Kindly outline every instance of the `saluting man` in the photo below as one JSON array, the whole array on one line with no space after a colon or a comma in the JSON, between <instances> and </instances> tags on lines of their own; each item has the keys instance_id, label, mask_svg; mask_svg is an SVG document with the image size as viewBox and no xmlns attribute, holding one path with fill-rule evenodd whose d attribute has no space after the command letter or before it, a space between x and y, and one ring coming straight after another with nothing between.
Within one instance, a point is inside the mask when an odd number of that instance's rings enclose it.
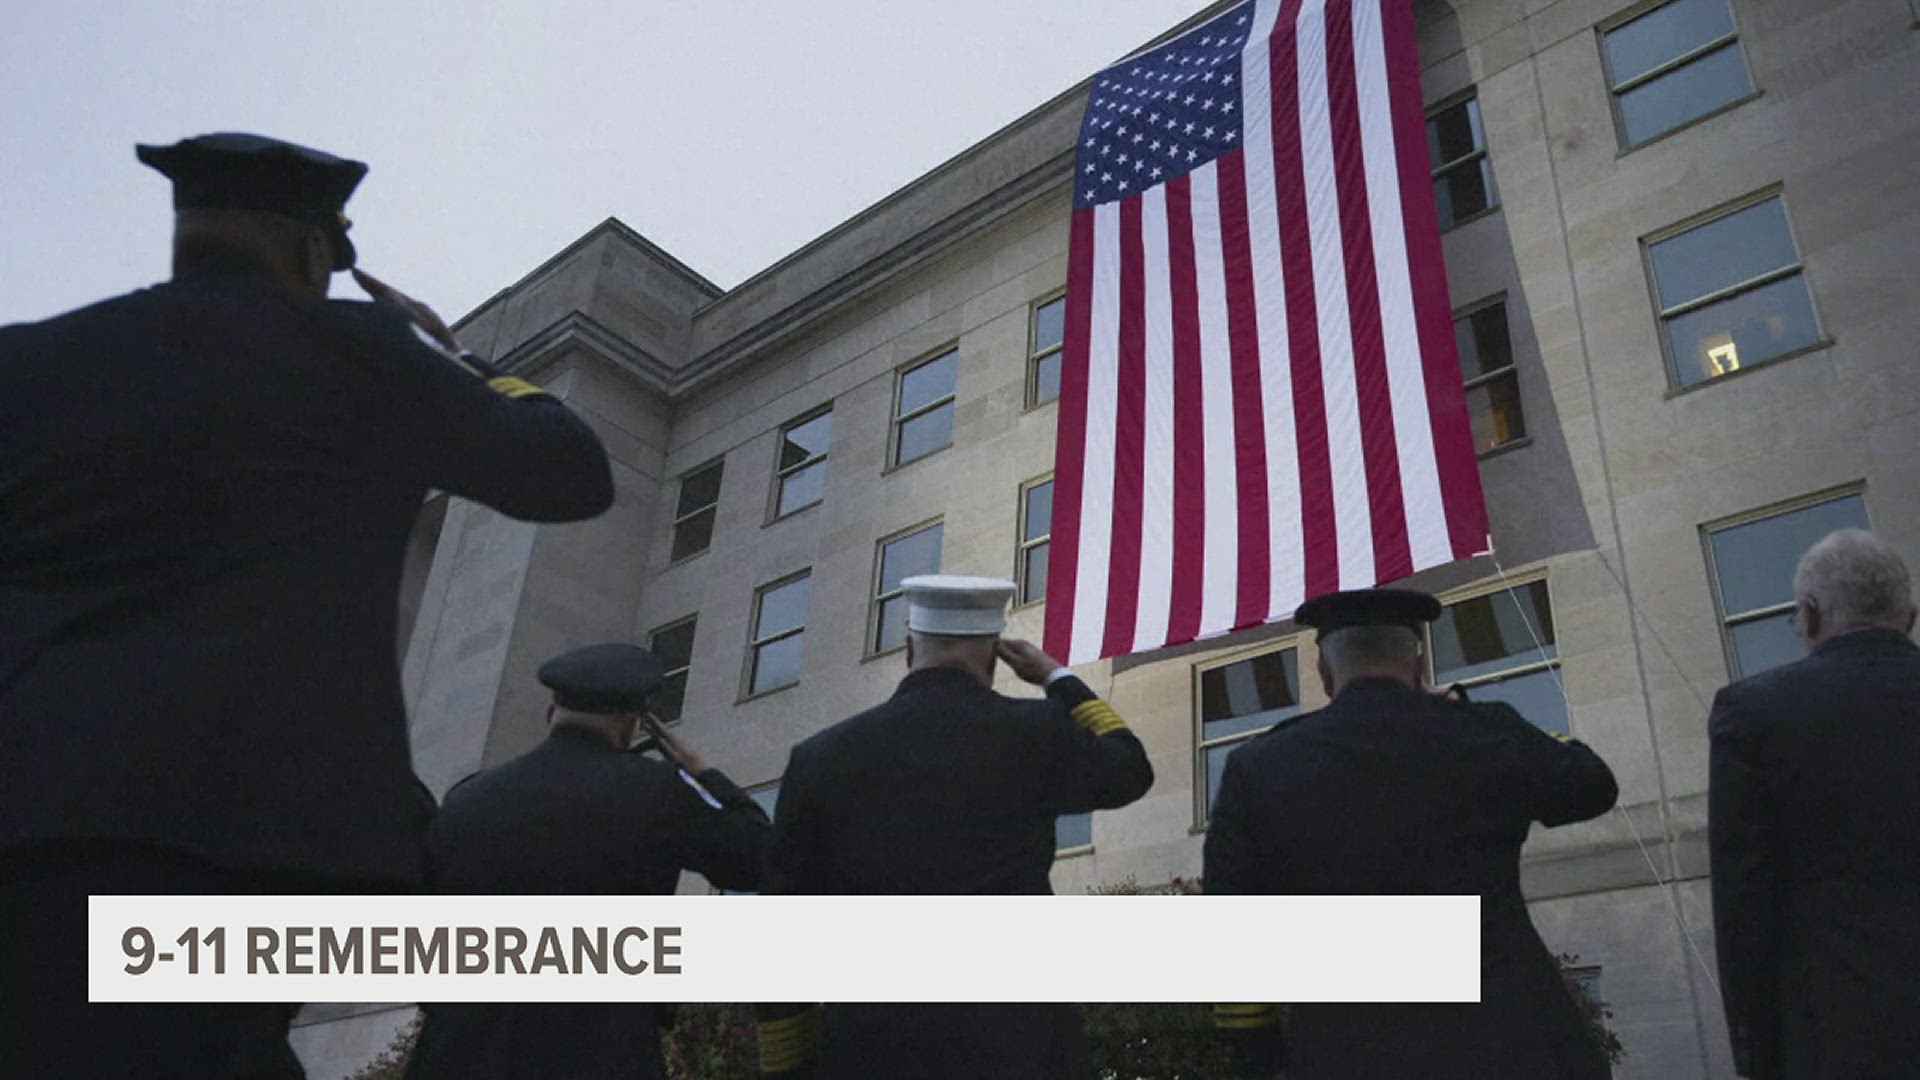
<instances>
[{"instance_id":1,"label":"saluting man","mask_svg":"<svg viewBox=\"0 0 1920 1080\"><path fill-rule=\"evenodd\" d=\"M1154 777L1142 744L1107 703L1030 642L1001 638L1012 581L932 574L906 579L909 673L890 700L801 742L792 752L778 800L773 849L763 892L798 894L1049 894L1057 815L1126 806L1148 791ZM774 1075L881 1080L910 1077L1060 1080L1090 1073L1084 1038L1075 1006L1056 1004L837 1005L770 1009L762 1014L762 1070ZM996 659L1004 660L1021 680L1045 687L1045 699L1015 699L993 691Z\"/></svg>"},{"instance_id":2,"label":"saluting man","mask_svg":"<svg viewBox=\"0 0 1920 1080\"><path fill-rule=\"evenodd\" d=\"M429 490L452 492L523 520L573 521L601 514L614 497L605 451L590 427L555 399L468 356L431 310L361 275L380 303L327 300L330 279L357 259L342 209L368 166L263 136L222 133L137 149L137 157L172 180L175 221L172 280L41 322L0 328L0 767L0 1051L10 1076L300 1076L285 1035L290 1005L85 1006L87 894L313 893L417 888L430 807L411 770L395 643L398 590L410 531Z\"/></svg>"},{"instance_id":3,"label":"saluting man","mask_svg":"<svg viewBox=\"0 0 1920 1080\"><path fill-rule=\"evenodd\" d=\"M434 884L438 891L459 894L672 895L683 870L694 870L725 889L757 889L771 825L753 799L650 715L647 700L664 682L664 666L654 655L631 644L611 643L576 650L543 664L538 678L553 691L549 737L531 752L458 783L448 794L428 840ZM408 1073L410 1080L554 1077L569 1080L637 1080L664 1075L653 1008L643 1003L431 1004ZM671 759L671 763L628 751L637 727Z\"/></svg>"},{"instance_id":4,"label":"saluting man","mask_svg":"<svg viewBox=\"0 0 1920 1080\"><path fill-rule=\"evenodd\" d=\"M1552 827L1595 817L1613 807L1618 792L1610 768L1583 743L1546 734L1505 703L1456 700L1427 691L1420 629L1443 610L1433 597L1410 590L1377 589L1328 594L1301 605L1294 621L1318 630L1319 677L1332 702L1324 708L1284 722L1230 754L1205 840L1203 882L1208 894L1478 894L1482 899L1482 996L1479 1004L1300 1004L1291 1006L1284 1038L1270 1005L1216 1005L1216 1020L1233 1047L1242 1077L1270 1077L1284 1063L1289 1080L1408 1077L1472 1080L1582 1080L1609 1076L1608 1060L1592 1041L1554 959L1533 927L1520 891L1518 858L1532 821Z\"/></svg>"}]
</instances>

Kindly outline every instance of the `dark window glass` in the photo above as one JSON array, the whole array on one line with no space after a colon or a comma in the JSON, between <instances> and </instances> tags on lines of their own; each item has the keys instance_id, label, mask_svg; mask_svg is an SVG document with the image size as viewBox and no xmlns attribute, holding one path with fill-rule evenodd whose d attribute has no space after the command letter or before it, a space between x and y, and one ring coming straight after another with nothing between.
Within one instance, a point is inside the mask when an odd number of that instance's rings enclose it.
<instances>
[{"instance_id":1,"label":"dark window glass","mask_svg":"<svg viewBox=\"0 0 1920 1080\"><path fill-rule=\"evenodd\" d=\"M895 463L904 465L952 444L953 405L950 401L900 423Z\"/></svg>"},{"instance_id":2,"label":"dark window glass","mask_svg":"<svg viewBox=\"0 0 1920 1080\"><path fill-rule=\"evenodd\" d=\"M1735 624L1729 627L1737 666L1736 677L1749 676L1803 658L1805 649L1794 625L1793 612L1789 610L1778 614Z\"/></svg>"},{"instance_id":3,"label":"dark window glass","mask_svg":"<svg viewBox=\"0 0 1920 1080\"><path fill-rule=\"evenodd\" d=\"M1782 201L1777 197L1740 209L1674 236L1649 245L1659 299L1663 311L1798 263Z\"/></svg>"},{"instance_id":4,"label":"dark window glass","mask_svg":"<svg viewBox=\"0 0 1920 1080\"><path fill-rule=\"evenodd\" d=\"M710 546L716 515L716 509L709 507L677 522L674 530L670 556L671 561L676 562L704 551Z\"/></svg>"},{"instance_id":5,"label":"dark window glass","mask_svg":"<svg viewBox=\"0 0 1920 1080\"><path fill-rule=\"evenodd\" d=\"M1019 548L1019 598L1021 603L1037 602L1044 599L1046 590L1053 488L1053 482L1049 480L1026 487L1022 495L1021 524L1021 542Z\"/></svg>"},{"instance_id":6,"label":"dark window glass","mask_svg":"<svg viewBox=\"0 0 1920 1080\"><path fill-rule=\"evenodd\" d=\"M1448 605L1431 627L1430 637L1434 682L1443 686L1523 665L1549 660L1557 656L1547 582L1534 582Z\"/></svg>"},{"instance_id":7,"label":"dark window glass","mask_svg":"<svg viewBox=\"0 0 1920 1080\"><path fill-rule=\"evenodd\" d=\"M1083 812L1056 817L1055 832L1056 850L1085 847L1092 845L1092 812Z\"/></svg>"},{"instance_id":8,"label":"dark window glass","mask_svg":"<svg viewBox=\"0 0 1920 1080\"><path fill-rule=\"evenodd\" d=\"M1202 740L1207 741L1264 729L1301 711L1296 649L1285 649L1204 671L1201 677Z\"/></svg>"},{"instance_id":9,"label":"dark window glass","mask_svg":"<svg viewBox=\"0 0 1920 1080\"><path fill-rule=\"evenodd\" d=\"M804 633L798 633L756 647L749 691L755 694L797 683L800 677Z\"/></svg>"},{"instance_id":10,"label":"dark window glass","mask_svg":"<svg viewBox=\"0 0 1920 1080\"><path fill-rule=\"evenodd\" d=\"M827 453L831 437L833 416L828 412L783 431L779 468L786 469Z\"/></svg>"},{"instance_id":11,"label":"dark window glass","mask_svg":"<svg viewBox=\"0 0 1920 1080\"><path fill-rule=\"evenodd\" d=\"M1022 585L1022 603L1045 600L1048 578L1050 542L1043 541L1024 549L1023 556L1024 579Z\"/></svg>"},{"instance_id":12,"label":"dark window glass","mask_svg":"<svg viewBox=\"0 0 1920 1080\"><path fill-rule=\"evenodd\" d=\"M682 517L705 507L713 506L718 500L723 471L723 463L717 463L686 475L682 480L676 517Z\"/></svg>"},{"instance_id":13,"label":"dark window glass","mask_svg":"<svg viewBox=\"0 0 1920 1080\"><path fill-rule=\"evenodd\" d=\"M1060 346L1063 340L1065 301L1063 297L1039 306L1035 311L1033 352L1038 354Z\"/></svg>"},{"instance_id":14,"label":"dark window glass","mask_svg":"<svg viewBox=\"0 0 1920 1080\"><path fill-rule=\"evenodd\" d=\"M705 550L710 546L717 514L717 504L723 472L723 461L687 474L682 478L670 548L670 561L676 562Z\"/></svg>"},{"instance_id":15,"label":"dark window glass","mask_svg":"<svg viewBox=\"0 0 1920 1080\"><path fill-rule=\"evenodd\" d=\"M1820 336L1804 277L1796 274L1667 319L1668 337L1679 385L1691 385L1820 343Z\"/></svg>"},{"instance_id":16,"label":"dark window glass","mask_svg":"<svg viewBox=\"0 0 1920 1080\"><path fill-rule=\"evenodd\" d=\"M1734 28L1727 0L1675 0L1607 32L1604 37L1611 75L1615 85L1632 80L1733 32Z\"/></svg>"},{"instance_id":17,"label":"dark window glass","mask_svg":"<svg viewBox=\"0 0 1920 1080\"><path fill-rule=\"evenodd\" d=\"M1751 94L1753 87L1739 44L1731 44L1620 93L1618 99L1625 140L1629 146L1638 145Z\"/></svg>"},{"instance_id":18,"label":"dark window glass","mask_svg":"<svg viewBox=\"0 0 1920 1080\"><path fill-rule=\"evenodd\" d=\"M905 416L954 393L957 368L957 351L950 351L903 374L901 378L899 410L898 415Z\"/></svg>"},{"instance_id":19,"label":"dark window glass","mask_svg":"<svg viewBox=\"0 0 1920 1080\"><path fill-rule=\"evenodd\" d=\"M1034 384L1035 405L1056 399L1060 393L1060 373L1061 357L1058 351L1040 357L1035 361Z\"/></svg>"},{"instance_id":20,"label":"dark window glass","mask_svg":"<svg viewBox=\"0 0 1920 1080\"><path fill-rule=\"evenodd\" d=\"M1484 149L1484 134L1476 97L1438 112L1427 120L1427 129L1431 167L1439 168Z\"/></svg>"},{"instance_id":21,"label":"dark window glass","mask_svg":"<svg viewBox=\"0 0 1920 1080\"><path fill-rule=\"evenodd\" d=\"M770 820L774 818L781 784L777 783L754 788L748 792L749 796L767 815Z\"/></svg>"},{"instance_id":22,"label":"dark window glass","mask_svg":"<svg viewBox=\"0 0 1920 1080\"><path fill-rule=\"evenodd\" d=\"M905 645L907 604L900 585L907 577L936 573L940 570L943 526L935 525L885 543L881 546L879 580L875 600L875 626L872 652L879 653Z\"/></svg>"},{"instance_id":23,"label":"dark window glass","mask_svg":"<svg viewBox=\"0 0 1920 1080\"><path fill-rule=\"evenodd\" d=\"M1049 480L1026 488L1023 527L1023 540L1036 540L1050 535L1050 528L1053 493L1053 482Z\"/></svg>"},{"instance_id":24,"label":"dark window glass","mask_svg":"<svg viewBox=\"0 0 1920 1080\"><path fill-rule=\"evenodd\" d=\"M1455 321L1456 341L1465 384L1470 423L1476 450L1484 452L1522 438L1526 432L1513 358L1505 303L1494 303Z\"/></svg>"},{"instance_id":25,"label":"dark window glass","mask_svg":"<svg viewBox=\"0 0 1920 1080\"><path fill-rule=\"evenodd\" d=\"M810 589L810 575L769 589L762 593L755 635L756 639L763 639L805 626Z\"/></svg>"},{"instance_id":26,"label":"dark window glass","mask_svg":"<svg viewBox=\"0 0 1920 1080\"><path fill-rule=\"evenodd\" d=\"M1521 439L1527 434L1521 406L1517 376L1510 372L1493 378L1467 390L1466 397L1472 438L1477 452L1485 452Z\"/></svg>"},{"instance_id":27,"label":"dark window glass","mask_svg":"<svg viewBox=\"0 0 1920 1080\"><path fill-rule=\"evenodd\" d=\"M1503 303L1485 307L1455 321L1456 340L1463 378L1468 381L1513 367L1513 357L1506 308Z\"/></svg>"},{"instance_id":28,"label":"dark window glass","mask_svg":"<svg viewBox=\"0 0 1920 1080\"><path fill-rule=\"evenodd\" d=\"M1724 615L1730 618L1793 600L1792 581L1799 559L1813 544L1831 532L1845 528L1869 528L1864 499L1856 493L1717 531L1709 536Z\"/></svg>"},{"instance_id":29,"label":"dark window glass","mask_svg":"<svg viewBox=\"0 0 1920 1080\"><path fill-rule=\"evenodd\" d=\"M651 697L652 711L663 720L676 720L682 715L688 670L690 664L696 624L695 620L686 620L655 632L649 641L649 651L659 658L667 673L662 688Z\"/></svg>"},{"instance_id":30,"label":"dark window glass","mask_svg":"<svg viewBox=\"0 0 1920 1080\"><path fill-rule=\"evenodd\" d=\"M1494 206L1498 201L1478 106L1477 99L1469 99L1434 113L1427 121L1428 141L1439 216L1439 227L1445 229L1464 219Z\"/></svg>"},{"instance_id":31,"label":"dark window glass","mask_svg":"<svg viewBox=\"0 0 1920 1080\"><path fill-rule=\"evenodd\" d=\"M1556 668L1544 668L1511 678L1476 684L1469 691L1471 698L1478 701L1499 701L1514 706L1524 718L1547 732L1566 735L1570 730L1565 697L1560 685Z\"/></svg>"},{"instance_id":32,"label":"dark window glass","mask_svg":"<svg viewBox=\"0 0 1920 1080\"><path fill-rule=\"evenodd\" d=\"M1239 740L1207 747L1203 749L1205 780L1205 805L1210 813L1218 794L1227 758L1233 750L1238 748L1243 740Z\"/></svg>"},{"instance_id":33,"label":"dark window glass","mask_svg":"<svg viewBox=\"0 0 1920 1080\"><path fill-rule=\"evenodd\" d=\"M820 502L823 497L826 464L824 460L800 468L781 478L779 499L776 511L778 516L784 516Z\"/></svg>"}]
</instances>

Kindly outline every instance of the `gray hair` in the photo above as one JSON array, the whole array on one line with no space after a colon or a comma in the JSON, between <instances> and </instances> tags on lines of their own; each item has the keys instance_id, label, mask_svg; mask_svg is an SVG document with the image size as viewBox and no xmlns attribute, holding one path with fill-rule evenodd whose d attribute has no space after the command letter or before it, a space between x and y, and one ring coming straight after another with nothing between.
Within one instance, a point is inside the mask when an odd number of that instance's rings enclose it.
<instances>
[{"instance_id":1,"label":"gray hair","mask_svg":"<svg viewBox=\"0 0 1920 1080\"><path fill-rule=\"evenodd\" d=\"M1812 597L1828 626L1838 630L1862 626L1904 623L1913 612L1909 574L1901 556L1890 544L1864 529L1845 529L1833 532L1814 544L1799 561L1794 580L1795 597Z\"/></svg>"},{"instance_id":2,"label":"gray hair","mask_svg":"<svg viewBox=\"0 0 1920 1080\"><path fill-rule=\"evenodd\" d=\"M1355 667L1409 662L1418 657L1421 651L1421 636L1412 629L1396 625L1343 627L1320 634L1317 640L1321 656L1337 676Z\"/></svg>"}]
</instances>

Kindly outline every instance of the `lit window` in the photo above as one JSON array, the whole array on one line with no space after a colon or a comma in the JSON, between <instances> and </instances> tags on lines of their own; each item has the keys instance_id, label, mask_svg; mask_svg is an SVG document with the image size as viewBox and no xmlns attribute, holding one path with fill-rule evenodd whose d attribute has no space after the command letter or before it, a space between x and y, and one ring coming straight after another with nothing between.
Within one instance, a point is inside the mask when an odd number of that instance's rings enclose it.
<instances>
[{"instance_id":1,"label":"lit window","mask_svg":"<svg viewBox=\"0 0 1920 1080\"><path fill-rule=\"evenodd\" d=\"M832 431L832 412L826 411L793 423L783 429L777 466L774 517L779 518L818 503L823 499L826 460Z\"/></svg>"},{"instance_id":2,"label":"lit window","mask_svg":"<svg viewBox=\"0 0 1920 1080\"><path fill-rule=\"evenodd\" d=\"M1441 107L1429 115L1426 123L1432 176L1438 202L1439 226L1443 231L1498 205L1498 197L1487 149L1477 97L1471 98Z\"/></svg>"},{"instance_id":3,"label":"lit window","mask_svg":"<svg viewBox=\"0 0 1920 1080\"><path fill-rule=\"evenodd\" d=\"M1035 306L1032 313L1027 400L1030 407L1052 401L1059 396L1061 353L1064 333L1065 297L1060 297Z\"/></svg>"},{"instance_id":4,"label":"lit window","mask_svg":"<svg viewBox=\"0 0 1920 1080\"><path fill-rule=\"evenodd\" d=\"M1245 659L1200 670L1199 729L1196 744L1196 774L1204 801L1200 820L1204 822L1215 800L1228 755L1242 742L1301 712L1297 648L1287 647Z\"/></svg>"},{"instance_id":5,"label":"lit window","mask_svg":"<svg viewBox=\"0 0 1920 1080\"><path fill-rule=\"evenodd\" d=\"M724 461L716 461L711 464L682 476L672 536L670 560L676 562L708 550L713 534Z\"/></svg>"},{"instance_id":6,"label":"lit window","mask_svg":"<svg viewBox=\"0 0 1920 1080\"><path fill-rule=\"evenodd\" d=\"M796 684L800 677L803 643L810 587L810 572L803 571L798 575L760 588L756 593L746 681L749 696Z\"/></svg>"},{"instance_id":7,"label":"lit window","mask_svg":"<svg viewBox=\"0 0 1920 1080\"><path fill-rule=\"evenodd\" d=\"M952 444L958 352L955 348L901 373L897 392L893 445L893 464L902 466Z\"/></svg>"},{"instance_id":8,"label":"lit window","mask_svg":"<svg viewBox=\"0 0 1920 1080\"><path fill-rule=\"evenodd\" d=\"M1733 678L1752 675L1802 657L1803 649L1794 625L1793 577L1800 557L1819 539L1841 528L1869 528L1864 498L1858 492L1706 529L1711 571Z\"/></svg>"},{"instance_id":9,"label":"lit window","mask_svg":"<svg viewBox=\"0 0 1920 1080\"><path fill-rule=\"evenodd\" d=\"M1464 685L1475 701L1501 701L1513 706L1529 721L1550 733L1563 734L1570 732L1566 704L1559 682L1557 647L1547 582L1538 580L1448 604L1427 630L1430 670L1434 686Z\"/></svg>"},{"instance_id":10,"label":"lit window","mask_svg":"<svg viewBox=\"0 0 1920 1080\"><path fill-rule=\"evenodd\" d=\"M1821 337L1781 197L1775 196L1727 212L1707 222L1646 244L1675 386L1694 385L1758 363L1817 345Z\"/></svg>"},{"instance_id":11,"label":"lit window","mask_svg":"<svg viewBox=\"0 0 1920 1080\"><path fill-rule=\"evenodd\" d=\"M682 714L684 699L696 628L696 617L688 617L654 631L650 637L649 650L659 659L666 670L662 686L651 698L652 712L664 721L676 721Z\"/></svg>"},{"instance_id":12,"label":"lit window","mask_svg":"<svg viewBox=\"0 0 1920 1080\"><path fill-rule=\"evenodd\" d=\"M1075 853L1092 848L1092 812L1082 812L1060 816L1055 819L1055 832L1056 852L1070 852Z\"/></svg>"},{"instance_id":13,"label":"lit window","mask_svg":"<svg viewBox=\"0 0 1920 1080\"><path fill-rule=\"evenodd\" d=\"M944 527L938 522L880 541L876 560L875 591L871 604L868 655L877 655L903 647L906 641L907 602L901 582L916 575L939 573Z\"/></svg>"},{"instance_id":14,"label":"lit window","mask_svg":"<svg viewBox=\"0 0 1920 1080\"><path fill-rule=\"evenodd\" d=\"M1526 434L1504 300L1481 305L1453 322L1463 376L1472 434L1476 450L1483 453L1524 438Z\"/></svg>"},{"instance_id":15,"label":"lit window","mask_svg":"<svg viewBox=\"0 0 1920 1080\"><path fill-rule=\"evenodd\" d=\"M1623 145L1633 147L1750 96L1755 91L1740 48L1727 0L1674 0L1602 32L1603 50Z\"/></svg>"},{"instance_id":16,"label":"lit window","mask_svg":"<svg viewBox=\"0 0 1920 1080\"><path fill-rule=\"evenodd\" d=\"M1034 482L1022 488L1020 514L1020 540L1016 570L1019 602L1023 604L1039 602L1045 599L1047 584L1053 487L1051 478Z\"/></svg>"}]
</instances>

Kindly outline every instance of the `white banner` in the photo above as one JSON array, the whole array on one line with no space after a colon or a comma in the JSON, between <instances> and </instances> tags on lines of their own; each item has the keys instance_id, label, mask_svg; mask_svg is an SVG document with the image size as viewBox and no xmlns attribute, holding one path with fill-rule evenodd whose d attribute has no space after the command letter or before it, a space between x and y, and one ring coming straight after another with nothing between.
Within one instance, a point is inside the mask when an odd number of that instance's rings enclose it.
<instances>
[{"instance_id":1,"label":"white banner","mask_svg":"<svg viewBox=\"0 0 1920 1080\"><path fill-rule=\"evenodd\" d=\"M1479 897L1470 896L985 896L759 897L683 896L94 896L89 900L89 999L96 1002L667 1001L951 1002L1476 1001L1479 995Z\"/></svg>"}]
</instances>

